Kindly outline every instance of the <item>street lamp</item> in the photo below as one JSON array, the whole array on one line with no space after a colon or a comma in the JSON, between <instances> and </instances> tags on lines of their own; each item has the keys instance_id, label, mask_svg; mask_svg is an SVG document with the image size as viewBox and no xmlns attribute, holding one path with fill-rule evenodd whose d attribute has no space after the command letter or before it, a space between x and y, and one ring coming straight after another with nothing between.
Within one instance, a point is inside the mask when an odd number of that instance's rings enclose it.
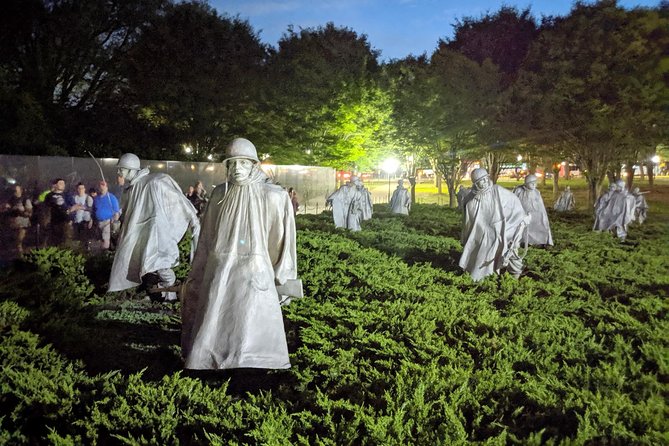
<instances>
[{"instance_id":1,"label":"street lamp","mask_svg":"<svg viewBox=\"0 0 669 446\"><path fill-rule=\"evenodd\" d=\"M390 158L383 161L380 168L388 174L388 202L390 202L390 174L396 172L401 163L395 158Z\"/></svg>"}]
</instances>

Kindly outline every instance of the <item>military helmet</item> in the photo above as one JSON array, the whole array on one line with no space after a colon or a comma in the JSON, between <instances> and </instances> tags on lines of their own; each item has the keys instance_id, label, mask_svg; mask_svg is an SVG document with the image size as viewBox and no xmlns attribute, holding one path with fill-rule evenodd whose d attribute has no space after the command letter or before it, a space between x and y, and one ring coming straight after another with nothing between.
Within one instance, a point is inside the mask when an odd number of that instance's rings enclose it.
<instances>
[{"instance_id":1,"label":"military helmet","mask_svg":"<svg viewBox=\"0 0 669 446\"><path fill-rule=\"evenodd\" d=\"M139 157L131 153L127 153L122 155L119 159L117 163L117 168L124 168L134 170L139 170L141 169L140 165L140 161Z\"/></svg>"},{"instance_id":2,"label":"military helmet","mask_svg":"<svg viewBox=\"0 0 669 446\"><path fill-rule=\"evenodd\" d=\"M472 171L471 176L471 182L476 183L479 179L490 176L485 168L477 168Z\"/></svg>"},{"instance_id":3,"label":"military helmet","mask_svg":"<svg viewBox=\"0 0 669 446\"><path fill-rule=\"evenodd\" d=\"M224 162L235 159L246 159L251 160L257 163L259 161L256 148L252 142L244 138L235 138L226 148Z\"/></svg>"}]
</instances>

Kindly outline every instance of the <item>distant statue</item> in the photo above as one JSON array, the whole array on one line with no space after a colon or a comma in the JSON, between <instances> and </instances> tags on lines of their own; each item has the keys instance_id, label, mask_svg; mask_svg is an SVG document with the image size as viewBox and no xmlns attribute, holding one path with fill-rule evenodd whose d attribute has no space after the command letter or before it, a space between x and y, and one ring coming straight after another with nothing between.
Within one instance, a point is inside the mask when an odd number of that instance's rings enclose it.
<instances>
[{"instance_id":1,"label":"distant statue","mask_svg":"<svg viewBox=\"0 0 669 446\"><path fill-rule=\"evenodd\" d=\"M513 192L520 200L526 213L531 214L531 220L527 228L528 234L528 243L531 245L536 245L540 246L553 245L551 230L547 214L540 192L537 188L537 178L535 174L530 174L525 177L524 184L515 188Z\"/></svg>"},{"instance_id":2,"label":"distant statue","mask_svg":"<svg viewBox=\"0 0 669 446\"><path fill-rule=\"evenodd\" d=\"M123 219L109 282L109 291L120 291L143 284L148 287L156 284L161 289L173 285L176 279L173 269L178 263L179 255L178 244L190 226L193 234L192 253L197 243L200 227L199 220L195 209L172 177L163 173L150 173L148 168L141 169L139 157L131 153L126 153L117 161L118 176L123 177L126 187L124 194ZM161 292L160 297L168 302L177 300L175 291Z\"/></svg>"},{"instance_id":3,"label":"distant statue","mask_svg":"<svg viewBox=\"0 0 669 446\"><path fill-rule=\"evenodd\" d=\"M460 185L456 195L458 207L457 207L459 211L463 211L464 207L464 202L467 196L470 192L470 188L468 188L462 185Z\"/></svg>"},{"instance_id":4,"label":"distant statue","mask_svg":"<svg viewBox=\"0 0 669 446\"><path fill-rule=\"evenodd\" d=\"M635 219L639 224L643 224L647 217L647 212L649 208L646 200L644 196L647 192L641 192L639 188L635 187L632 192L635 199Z\"/></svg>"},{"instance_id":5,"label":"distant statue","mask_svg":"<svg viewBox=\"0 0 669 446\"><path fill-rule=\"evenodd\" d=\"M492 183L486 169L478 168L471 173L473 187L464 201L463 227L461 241L464 248L458 265L471 274L473 280L478 281L492 274L498 274L504 268L517 278L521 274L523 266L523 257L519 252L522 240L526 234L526 227L531 218L524 210L519 198L510 191Z\"/></svg>"},{"instance_id":6,"label":"distant statue","mask_svg":"<svg viewBox=\"0 0 669 446\"><path fill-rule=\"evenodd\" d=\"M610 183L608 189L599 196L596 200L594 204L595 216L595 220L593 229L597 230L596 228L600 227L601 225L599 221L600 215L602 215L602 211L607 205L609 200L611 199L616 188L616 183Z\"/></svg>"},{"instance_id":7,"label":"distant statue","mask_svg":"<svg viewBox=\"0 0 669 446\"><path fill-rule=\"evenodd\" d=\"M554 210L560 212L565 212L574 210L575 204L574 196L570 189L570 186L566 186L565 190L559 196L554 205Z\"/></svg>"},{"instance_id":8,"label":"distant statue","mask_svg":"<svg viewBox=\"0 0 669 446\"><path fill-rule=\"evenodd\" d=\"M389 205L390 209L392 213L397 214L408 215L411 207L411 196L408 189L404 188L404 179L399 179L397 187L393 193Z\"/></svg>"},{"instance_id":9,"label":"distant statue","mask_svg":"<svg viewBox=\"0 0 669 446\"><path fill-rule=\"evenodd\" d=\"M360 198L362 206L362 220L367 220L371 219L373 214L373 210L371 194L362 182L359 176L353 176L351 179L353 184L355 185L361 196Z\"/></svg>"},{"instance_id":10,"label":"distant statue","mask_svg":"<svg viewBox=\"0 0 669 446\"><path fill-rule=\"evenodd\" d=\"M266 182L266 176L261 169L255 146L248 139L236 138L226 149L224 162L228 172L227 182L215 187L202 220L202 234L185 288L182 311L182 353L186 369L221 369L244 368L281 369L290 368L289 356L280 302L283 295L300 297L302 293L301 282L297 279L296 234L294 212L289 195L281 186Z\"/></svg>"},{"instance_id":11,"label":"distant statue","mask_svg":"<svg viewBox=\"0 0 669 446\"><path fill-rule=\"evenodd\" d=\"M371 218L372 211L370 194L357 176L352 176L349 182L342 186L327 198L326 203L332 206L334 222L337 228L345 228L353 231L357 231L361 230L361 221Z\"/></svg>"},{"instance_id":12,"label":"distant statue","mask_svg":"<svg viewBox=\"0 0 669 446\"><path fill-rule=\"evenodd\" d=\"M623 180L617 180L612 186L614 187L599 198L595 205L595 223L593 227L593 231L610 231L621 240L624 241L626 237L629 223L633 221L636 204L635 197L627 191Z\"/></svg>"},{"instance_id":13,"label":"distant statue","mask_svg":"<svg viewBox=\"0 0 669 446\"><path fill-rule=\"evenodd\" d=\"M334 223L336 228L347 228L347 222L351 201L356 192L356 186L350 181L349 181L327 197L326 201L326 205L330 205L332 208Z\"/></svg>"}]
</instances>

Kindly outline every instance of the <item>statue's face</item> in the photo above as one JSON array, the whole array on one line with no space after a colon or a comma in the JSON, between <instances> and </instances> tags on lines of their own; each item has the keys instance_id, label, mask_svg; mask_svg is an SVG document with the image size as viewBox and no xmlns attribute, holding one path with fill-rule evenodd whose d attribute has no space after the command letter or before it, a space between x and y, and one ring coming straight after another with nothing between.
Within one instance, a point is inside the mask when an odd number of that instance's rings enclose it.
<instances>
[{"instance_id":1,"label":"statue's face","mask_svg":"<svg viewBox=\"0 0 669 446\"><path fill-rule=\"evenodd\" d=\"M238 181L246 178L250 175L252 170L254 166L254 162L248 159L235 159L229 161L227 166L229 173L234 179Z\"/></svg>"},{"instance_id":2,"label":"statue's face","mask_svg":"<svg viewBox=\"0 0 669 446\"><path fill-rule=\"evenodd\" d=\"M483 190L487 188L490 184L490 180L489 176L486 176L479 179L474 183L474 187L478 190Z\"/></svg>"},{"instance_id":3,"label":"statue's face","mask_svg":"<svg viewBox=\"0 0 669 446\"><path fill-rule=\"evenodd\" d=\"M132 169L125 168L123 167L119 167L117 170L117 175L125 180L126 179L130 179L130 177L132 174Z\"/></svg>"},{"instance_id":4,"label":"statue's face","mask_svg":"<svg viewBox=\"0 0 669 446\"><path fill-rule=\"evenodd\" d=\"M537 186L537 183L534 181L526 183L526 187L530 190L535 190Z\"/></svg>"}]
</instances>

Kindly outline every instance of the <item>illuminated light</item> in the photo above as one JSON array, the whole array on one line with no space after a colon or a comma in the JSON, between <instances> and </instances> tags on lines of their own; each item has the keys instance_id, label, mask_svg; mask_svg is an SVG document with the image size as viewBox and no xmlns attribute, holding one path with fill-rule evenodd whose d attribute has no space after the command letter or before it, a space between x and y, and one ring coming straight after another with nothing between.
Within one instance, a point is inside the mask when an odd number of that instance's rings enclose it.
<instances>
[{"instance_id":1,"label":"illuminated light","mask_svg":"<svg viewBox=\"0 0 669 446\"><path fill-rule=\"evenodd\" d=\"M191 166L191 170L195 170L195 165L191 164L190 168Z\"/></svg>"},{"instance_id":2,"label":"illuminated light","mask_svg":"<svg viewBox=\"0 0 669 446\"><path fill-rule=\"evenodd\" d=\"M396 172L400 165L400 163L397 159L393 158L389 158L389 159L384 160L381 165L381 169L387 173L389 174L392 173Z\"/></svg>"},{"instance_id":3,"label":"illuminated light","mask_svg":"<svg viewBox=\"0 0 669 446\"><path fill-rule=\"evenodd\" d=\"M517 155L517 160L518 162L522 161L523 158L522 155L518 154L520 155Z\"/></svg>"},{"instance_id":4,"label":"illuminated light","mask_svg":"<svg viewBox=\"0 0 669 446\"><path fill-rule=\"evenodd\" d=\"M210 153L207 157L208 160L211 161L213 160L213 155L211 154Z\"/></svg>"},{"instance_id":5,"label":"illuminated light","mask_svg":"<svg viewBox=\"0 0 669 446\"><path fill-rule=\"evenodd\" d=\"M214 166L207 166L205 169L205 171L212 171L214 170Z\"/></svg>"},{"instance_id":6,"label":"illuminated light","mask_svg":"<svg viewBox=\"0 0 669 446\"><path fill-rule=\"evenodd\" d=\"M541 177L544 175L542 173L538 172L534 174L536 175L534 176Z\"/></svg>"},{"instance_id":7,"label":"illuminated light","mask_svg":"<svg viewBox=\"0 0 669 446\"><path fill-rule=\"evenodd\" d=\"M565 166L566 164L566 162L564 161L560 163L562 164L560 165Z\"/></svg>"},{"instance_id":8,"label":"illuminated light","mask_svg":"<svg viewBox=\"0 0 669 446\"><path fill-rule=\"evenodd\" d=\"M192 153L193 149L191 145L185 144L183 146L184 151L188 154Z\"/></svg>"},{"instance_id":9,"label":"illuminated light","mask_svg":"<svg viewBox=\"0 0 669 446\"><path fill-rule=\"evenodd\" d=\"M651 160L653 163L658 164L660 163L661 159L659 155L656 155L652 157Z\"/></svg>"},{"instance_id":10,"label":"illuminated light","mask_svg":"<svg viewBox=\"0 0 669 446\"><path fill-rule=\"evenodd\" d=\"M156 165L157 169L162 169L166 166L162 163L160 163Z\"/></svg>"}]
</instances>

